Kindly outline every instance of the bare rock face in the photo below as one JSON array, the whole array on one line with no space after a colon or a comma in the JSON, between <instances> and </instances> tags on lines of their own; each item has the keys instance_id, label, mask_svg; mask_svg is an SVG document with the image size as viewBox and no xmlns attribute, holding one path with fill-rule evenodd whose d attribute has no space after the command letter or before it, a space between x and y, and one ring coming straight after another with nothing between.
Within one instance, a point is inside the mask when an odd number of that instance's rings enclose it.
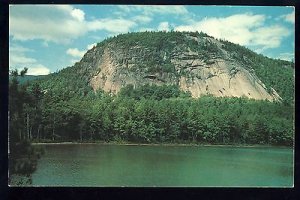
<instances>
[{"instance_id":1,"label":"bare rock face","mask_svg":"<svg viewBox=\"0 0 300 200\"><path fill-rule=\"evenodd\" d=\"M223 43L213 38L207 36L191 35L187 33L176 33L176 38L164 38L155 44L154 42L148 45L137 37L132 42L127 42L126 38L113 38L105 42L100 44L88 51L80 62L90 75L89 83L95 92L100 89L115 94L119 92L122 87L131 84L135 87L140 85L151 84L161 85L165 84L172 85L178 85L181 90L191 92L193 98L197 98L203 95L211 94L215 96L226 97L246 97L255 99L280 100L281 98L273 88L268 94L266 87L256 75L254 71L251 67L251 63L244 57L242 62L234 58L234 52L227 51Z\"/></svg>"}]
</instances>

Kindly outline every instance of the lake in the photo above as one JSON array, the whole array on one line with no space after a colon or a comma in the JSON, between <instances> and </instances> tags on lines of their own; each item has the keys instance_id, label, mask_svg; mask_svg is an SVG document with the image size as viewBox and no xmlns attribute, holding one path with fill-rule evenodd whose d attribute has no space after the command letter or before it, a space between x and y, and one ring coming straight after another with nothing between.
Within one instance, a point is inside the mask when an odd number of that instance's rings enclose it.
<instances>
[{"instance_id":1,"label":"lake","mask_svg":"<svg viewBox=\"0 0 300 200\"><path fill-rule=\"evenodd\" d=\"M46 154L39 160L36 172L32 176L33 186L141 186L145 187L150 186L156 186L160 187L171 186L183 186L208 187L212 186L249 187L257 186L278 187L289 187L293 186L293 151L291 148L269 147L232 147L228 146L224 147L218 146L169 146L115 145L92 144L45 144Z\"/></svg>"}]
</instances>

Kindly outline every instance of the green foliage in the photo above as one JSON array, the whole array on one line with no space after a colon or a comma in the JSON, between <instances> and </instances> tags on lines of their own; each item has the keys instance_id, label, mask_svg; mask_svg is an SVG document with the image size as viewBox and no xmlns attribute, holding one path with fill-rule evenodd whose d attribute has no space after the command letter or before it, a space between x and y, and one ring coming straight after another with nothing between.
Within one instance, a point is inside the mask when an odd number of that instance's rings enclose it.
<instances>
[{"instance_id":1,"label":"green foliage","mask_svg":"<svg viewBox=\"0 0 300 200\"><path fill-rule=\"evenodd\" d=\"M122 97L127 97L132 98L137 100L144 99L148 99L161 100L166 98L187 97L191 97L191 95L189 92L185 92L181 91L177 85L161 85L163 86L151 85L147 84L142 86L140 86L134 89L133 85L130 84L120 89L119 96Z\"/></svg>"},{"instance_id":2,"label":"green foliage","mask_svg":"<svg viewBox=\"0 0 300 200\"><path fill-rule=\"evenodd\" d=\"M104 94L93 98L83 100L75 98L68 101L54 102L49 102L43 110L43 124L47 124L48 128L44 128L41 132L45 140L52 139L52 133L54 128L56 136L53 141L91 141L98 140L105 141L145 143L183 143L220 144L248 144L293 145L294 132L293 125L294 119L292 106L280 103L275 103L266 101L250 100L246 98L218 98L210 96L205 96L198 99L186 98L179 97L175 86L164 87L152 86L146 85L146 86L134 89L131 84L122 90L118 96L112 97Z\"/></svg>"},{"instance_id":3,"label":"green foliage","mask_svg":"<svg viewBox=\"0 0 300 200\"><path fill-rule=\"evenodd\" d=\"M44 91L49 94L47 95L53 95L56 99L57 97L57 101L64 100L69 100L74 97L81 98L88 96L90 93L94 93L92 90L91 86L89 84L89 76L86 76L84 70L80 70L80 65L76 64L72 67L70 67L63 69L60 71L41 78L37 80L31 81L34 83L38 83L43 91Z\"/></svg>"},{"instance_id":4,"label":"green foliage","mask_svg":"<svg viewBox=\"0 0 300 200\"><path fill-rule=\"evenodd\" d=\"M147 32L135 32L128 34L121 34L117 36L111 38L107 40L108 43L113 42L118 45L123 45L121 46L129 47L137 45L153 48L154 46L156 51L159 51L163 49L168 51L172 50L175 46L175 45L182 44L185 42L185 36L183 32L162 32L164 31L156 32L152 32L145 31ZM172 43L172 41L176 41L176 44Z\"/></svg>"},{"instance_id":5,"label":"green foliage","mask_svg":"<svg viewBox=\"0 0 300 200\"><path fill-rule=\"evenodd\" d=\"M31 138L31 130L35 128L41 121L40 102L42 97L42 93L38 84L33 85L33 90L29 92L27 84L20 85L18 80L20 76L23 78L27 71L27 67L19 73L17 69L11 72L11 77L9 85L9 143L9 171L10 175L9 180L10 184L30 184L31 180L30 176L36 170L37 160L41 155L44 152L32 146L29 141ZM14 175L20 175L26 178L26 183L18 182L15 183L13 179Z\"/></svg>"}]
</instances>

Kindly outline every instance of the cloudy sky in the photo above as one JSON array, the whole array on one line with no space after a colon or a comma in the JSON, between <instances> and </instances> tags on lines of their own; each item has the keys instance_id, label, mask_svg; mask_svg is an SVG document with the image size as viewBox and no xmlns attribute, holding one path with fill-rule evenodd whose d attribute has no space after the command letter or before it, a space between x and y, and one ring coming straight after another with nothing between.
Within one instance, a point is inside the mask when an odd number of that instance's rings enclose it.
<instances>
[{"instance_id":1,"label":"cloudy sky","mask_svg":"<svg viewBox=\"0 0 300 200\"><path fill-rule=\"evenodd\" d=\"M293 7L276 7L200 6L149 6L127 5L11 5L9 9L9 59L10 69L29 67L29 74L36 75L54 72L71 65L80 60L84 53L96 43L108 37L123 33L150 30L155 31L159 30L196 31L202 31L216 38L225 39L245 46L257 52L273 58L278 58L288 60L294 59L294 34L295 15Z\"/></svg>"}]
</instances>

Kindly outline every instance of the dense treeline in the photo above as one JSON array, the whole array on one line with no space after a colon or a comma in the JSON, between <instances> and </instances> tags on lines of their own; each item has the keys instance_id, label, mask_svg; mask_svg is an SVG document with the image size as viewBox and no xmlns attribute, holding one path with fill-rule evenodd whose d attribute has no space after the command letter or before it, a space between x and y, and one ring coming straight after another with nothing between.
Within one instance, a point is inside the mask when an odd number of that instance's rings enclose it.
<instances>
[{"instance_id":1,"label":"dense treeline","mask_svg":"<svg viewBox=\"0 0 300 200\"><path fill-rule=\"evenodd\" d=\"M39 103L41 99L41 91L38 85L34 84L30 93L28 90L28 83L21 85L19 81L27 72L27 67L19 73L17 69L13 71L12 70L9 85L9 114L8 112L9 120L9 173L10 175L9 180L9 184L14 185L31 184L31 174L36 170L37 160L43 152L42 149L31 146L30 139L32 138L30 129L38 127L42 117L40 108ZM18 178L13 178L16 176L21 176ZM31 120L31 128L29 125Z\"/></svg>"},{"instance_id":2,"label":"dense treeline","mask_svg":"<svg viewBox=\"0 0 300 200\"><path fill-rule=\"evenodd\" d=\"M244 98L218 98L211 96L205 96L198 99L188 98L188 94L182 93L174 86L151 86L147 85L134 89L130 86L123 88L117 96L112 96L100 92L79 98L72 98L65 100L55 97L51 91L45 92L39 106L40 112L34 113L40 115L29 124L31 140L38 141L94 141L148 143L188 143L211 144L254 144L293 145L293 123L294 119L292 106L278 102L261 101ZM34 120L38 120L38 126L34 124ZM29 86L28 90L32 91Z\"/></svg>"},{"instance_id":3,"label":"dense treeline","mask_svg":"<svg viewBox=\"0 0 300 200\"><path fill-rule=\"evenodd\" d=\"M77 62L73 67L68 67L63 69L58 72L50 74L46 76L41 79L33 81L32 83L34 84L38 84L41 89L44 92L49 92L57 101L62 100L68 100L72 98L77 98L86 96L90 93L94 93L92 89L88 83L88 77L80 73L80 67ZM32 86L30 86L29 90L31 90Z\"/></svg>"},{"instance_id":4,"label":"dense treeline","mask_svg":"<svg viewBox=\"0 0 300 200\"><path fill-rule=\"evenodd\" d=\"M127 47L138 45L145 46L149 48L154 48L159 51L159 50L163 49L169 51L170 51L177 46L182 44L186 45L187 41L188 41L186 37L185 38L185 34L188 34L194 37L212 37L202 32L184 32L172 31L168 32L162 31L146 31L144 32L134 32L127 34L120 34L104 40L103 42L96 44L100 46L100 45L110 43L112 42Z\"/></svg>"},{"instance_id":5,"label":"dense treeline","mask_svg":"<svg viewBox=\"0 0 300 200\"><path fill-rule=\"evenodd\" d=\"M166 98L187 97L191 97L191 93L189 91L185 92L181 91L178 86L174 85L161 85L163 86L151 85L147 84L139 87L138 88L134 88L134 86L130 84L121 89L118 95L123 97L127 97L132 98L137 100L144 99L148 99L161 100Z\"/></svg>"}]
</instances>

